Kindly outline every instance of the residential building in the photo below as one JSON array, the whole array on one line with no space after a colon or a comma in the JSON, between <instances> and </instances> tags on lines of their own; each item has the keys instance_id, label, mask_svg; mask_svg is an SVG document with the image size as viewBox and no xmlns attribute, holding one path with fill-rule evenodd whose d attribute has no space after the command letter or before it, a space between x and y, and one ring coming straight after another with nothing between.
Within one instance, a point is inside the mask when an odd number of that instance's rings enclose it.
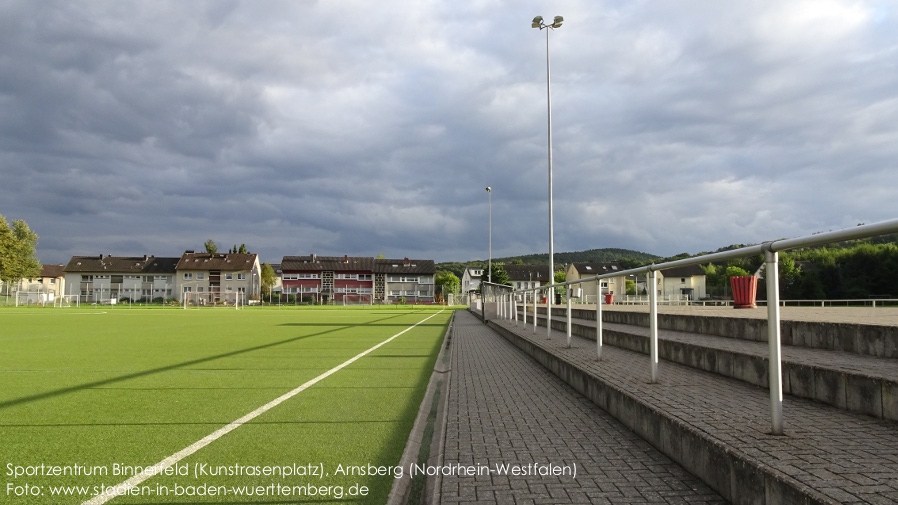
<instances>
[{"instance_id":1,"label":"residential building","mask_svg":"<svg viewBox=\"0 0 898 505\"><path fill-rule=\"evenodd\" d=\"M619 296L626 296L626 275L613 275L609 277L580 283L578 287L582 288L581 299L586 302L595 303L597 295L601 295L604 302L604 296L609 294ZM571 263L566 270L566 280L569 281L592 277L599 275L613 274L623 270L619 263L615 262L596 263L589 262L585 263Z\"/></svg>"},{"instance_id":2,"label":"residential building","mask_svg":"<svg viewBox=\"0 0 898 505\"><path fill-rule=\"evenodd\" d=\"M178 294L178 299L183 301L186 296L188 302L200 304L231 304L237 302L245 303L259 299L261 280L261 269L257 253L214 253L186 251L177 262L175 289Z\"/></svg>"},{"instance_id":3,"label":"residential building","mask_svg":"<svg viewBox=\"0 0 898 505\"><path fill-rule=\"evenodd\" d=\"M52 303L59 296L64 294L65 282L64 265L42 265L40 276L36 278L22 279L19 283L18 291L21 293L28 293L25 301L28 303Z\"/></svg>"},{"instance_id":4,"label":"residential building","mask_svg":"<svg viewBox=\"0 0 898 505\"><path fill-rule=\"evenodd\" d=\"M503 267L507 274L512 287L516 290L520 289L533 288L548 284L549 278L549 265L527 264L504 264Z\"/></svg>"},{"instance_id":5,"label":"residential building","mask_svg":"<svg viewBox=\"0 0 898 505\"><path fill-rule=\"evenodd\" d=\"M374 291L374 257L350 257L345 255L341 257L321 256L313 254L306 256L284 256L281 263L282 281L282 294L292 295L298 300L313 303L328 303L332 301L340 303L372 303Z\"/></svg>"},{"instance_id":6,"label":"residential building","mask_svg":"<svg viewBox=\"0 0 898 505\"><path fill-rule=\"evenodd\" d=\"M479 290L482 276L485 270L483 267L466 267L460 280L461 282L461 292L466 293Z\"/></svg>"},{"instance_id":7,"label":"residential building","mask_svg":"<svg viewBox=\"0 0 898 505\"><path fill-rule=\"evenodd\" d=\"M68 295L79 295L81 303L103 303L122 300L135 301L151 301L155 299L169 299L175 295L174 286L175 269L179 258L156 257L149 255L130 257L107 256L102 254L97 256L73 256L64 269L64 293Z\"/></svg>"},{"instance_id":8,"label":"residential building","mask_svg":"<svg viewBox=\"0 0 898 505\"><path fill-rule=\"evenodd\" d=\"M433 303L435 298L435 282L436 268L433 260L426 260L405 258L401 260L393 259L376 259L374 271L375 279L375 300L382 300L386 303L393 303L403 301L407 303Z\"/></svg>"},{"instance_id":9,"label":"residential building","mask_svg":"<svg viewBox=\"0 0 898 505\"><path fill-rule=\"evenodd\" d=\"M691 265L687 266L672 268L658 271L659 277L659 294L663 299L673 297L688 297L688 300L692 301L706 298L706 276L703 269L698 265Z\"/></svg>"},{"instance_id":10,"label":"residential building","mask_svg":"<svg viewBox=\"0 0 898 505\"><path fill-rule=\"evenodd\" d=\"M403 301L410 303L433 303L436 269L433 260L387 259L376 259L372 257L333 257L312 255L306 256L285 256L281 263L283 293L308 302L321 303L392 303Z\"/></svg>"}]
</instances>

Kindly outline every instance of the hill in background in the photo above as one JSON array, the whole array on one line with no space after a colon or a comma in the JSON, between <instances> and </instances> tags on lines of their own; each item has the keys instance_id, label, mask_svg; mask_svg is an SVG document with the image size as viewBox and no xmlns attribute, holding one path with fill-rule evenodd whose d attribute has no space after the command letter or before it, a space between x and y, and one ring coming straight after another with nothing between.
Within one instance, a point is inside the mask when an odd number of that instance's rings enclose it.
<instances>
[{"instance_id":1,"label":"hill in background","mask_svg":"<svg viewBox=\"0 0 898 505\"><path fill-rule=\"evenodd\" d=\"M604 248L577 252L571 252L555 253L555 266L556 270L562 269L565 264L576 263L588 263L619 262L625 269L657 261L662 258L658 256L633 250L613 248ZM500 258L492 258L493 263L502 263L509 264L517 262L525 264L549 264L549 253L543 253ZM461 278L466 267L486 267L488 260L475 260L467 262L446 262L437 264L437 269L443 271L449 271Z\"/></svg>"}]
</instances>

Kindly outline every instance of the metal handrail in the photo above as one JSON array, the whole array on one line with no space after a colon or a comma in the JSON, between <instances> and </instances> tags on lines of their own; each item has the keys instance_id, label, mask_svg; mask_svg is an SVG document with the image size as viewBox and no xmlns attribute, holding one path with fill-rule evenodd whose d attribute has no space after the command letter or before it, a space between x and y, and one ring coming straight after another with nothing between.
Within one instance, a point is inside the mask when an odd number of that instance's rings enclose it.
<instances>
[{"instance_id":1,"label":"metal handrail","mask_svg":"<svg viewBox=\"0 0 898 505\"><path fill-rule=\"evenodd\" d=\"M517 302L514 295L523 292L524 306L523 323L527 325L527 294L533 291L533 328L535 333L537 324L536 303L538 292L547 291L552 296L556 288L597 281L601 279L638 274L647 274L649 308L651 383L658 381L658 331L657 314L658 296L656 271L672 268L735 259L762 254L765 258L767 294L770 402L772 430L774 434L783 434L782 402L783 398L780 326L780 309L778 269L778 252L799 248L816 246L898 232L898 218L887 221L795 238L775 240L741 248L603 274L557 283L550 277L550 284L537 287L513 290L504 285L507 294L499 295L502 301L496 301L498 316L517 321ZM602 300L596 300L596 358L600 360L602 353ZM567 348L571 342L571 297L567 296ZM551 338L551 318L547 317L547 338ZM552 300L547 299L547 308L551 306Z\"/></svg>"}]
</instances>

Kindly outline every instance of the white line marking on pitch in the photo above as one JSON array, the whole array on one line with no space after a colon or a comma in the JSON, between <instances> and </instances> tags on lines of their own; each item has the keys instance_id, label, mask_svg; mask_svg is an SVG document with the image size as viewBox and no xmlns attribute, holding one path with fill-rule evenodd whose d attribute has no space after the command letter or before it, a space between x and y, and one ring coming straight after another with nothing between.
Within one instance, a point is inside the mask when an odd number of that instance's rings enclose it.
<instances>
[{"instance_id":1,"label":"white line marking on pitch","mask_svg":"<svg viewBox=\"0 0 898 505\"><path fill-rule=\"evenodd\" d=\"M82 505L101 505L118 496L126 495L128 491L179 462L183 459L192 455L216 440L273 408L374 351L421 324L443 312L443 309L407 328L378 344L370 348L275 399L212 433L157 463L149 467L145 467L144 471L114 486L107 487L112 493L101 492L90 499L82 503Z\"/></svg>"}]
</instances>

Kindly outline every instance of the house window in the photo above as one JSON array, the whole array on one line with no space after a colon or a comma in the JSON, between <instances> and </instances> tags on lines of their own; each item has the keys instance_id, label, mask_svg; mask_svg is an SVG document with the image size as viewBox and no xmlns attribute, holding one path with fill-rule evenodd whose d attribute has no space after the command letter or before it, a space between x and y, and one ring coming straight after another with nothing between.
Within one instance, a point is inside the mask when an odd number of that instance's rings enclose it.
<instances>
[{"instance_id":1,"label":"house window","mask_svg":"<svg viewBox=\"0 0 898 505\"><path fill-rule=\"evenodd\" d=\"M389 282L409 282L418 283L419 281L417 276L390 276Z\"/></svg>"},{"instance_id":2,"label":"house window","mask_svg":"<svg viewBox=\"0 0 898 505\"><path fill-rule=\"evenodd\" d=\"M183 275L183 279L186 280L192 280L193 278L193 274L191 273L184 273Z\"/></svg>"},{"instance_id":3,"label":"house window","mask_svg":"<svg viewBox=\"0 0 898 505\"><path fill-rule=\"evenodd\" d=\"M240 280L246 280L246 274L244 273L238 273L237 275L237 279Z\"/></svg>"},{"instance_id":4,"label":"house window","mask_svg":"<svg viewBox=\"0 0 898 505\"><path fill-rule=\"evenodd\" d=\"M232 280L233 278L233 274L229 273L225 274L225 279L228 280Z\"/></svg>"},{"instance_id":5,"label":"house window","mask_svg":"<svg viewBox=\"0 0 898 505\"><path fill-rule=\"evenodd\" d=\"M203 280L204 278L204 273L197 273L197 279L199 280Z\"/></svg>"},{"instance_id":6,"label":"house window","mask_svg":"<svg viewBox=\"0 0 898 505\"><path fill-rule=\"evenodd\" d=\"M686 283L686 279L685 278L681 278L681 283L685 284Z\"/></svg>"}]
</instances>

